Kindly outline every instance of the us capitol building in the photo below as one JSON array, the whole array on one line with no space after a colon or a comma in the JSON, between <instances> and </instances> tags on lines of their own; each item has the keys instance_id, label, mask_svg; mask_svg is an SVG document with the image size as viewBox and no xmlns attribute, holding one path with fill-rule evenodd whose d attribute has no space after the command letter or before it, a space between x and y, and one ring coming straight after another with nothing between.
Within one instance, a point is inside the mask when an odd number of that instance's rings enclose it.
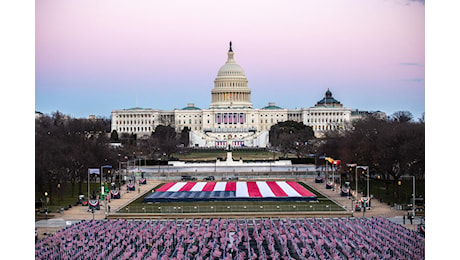
<instances>
[{"instance_id":1,"label":"us capitol building","mask_svg":"<svg viewBox=\"0 0 460 260\"><path fill-rule=\"evenodd\" d=\"M112 110L112 120L111 131L115 130L120 135L124 133L136 134L138 138L149 137L158 125L168 125L175 128L178 133L186 127L190 128L190 146L197 147L247 147L267 147L269 143L269 131L271 126L277 123L290 120L300 122L312 127L316 137L322 137L326 131L345 129L349 126L351 121L371 112L354 110L345 107L333 97L329 89L325 92L325 96L312 107L308 108L290 109L278 107L273 102L262 108L253 108L251 100L251 90L248 86L248 80L243 69L235 60L231 42L226 63L220 68L214 81L214 87L211 91L211 101L209 109L201 109L190 103L182 109L175 109L170 111L147 108L136 108L116 110ZM377 112L381 116L385 117L385 113Z\"/></svg>"}]
</instances>

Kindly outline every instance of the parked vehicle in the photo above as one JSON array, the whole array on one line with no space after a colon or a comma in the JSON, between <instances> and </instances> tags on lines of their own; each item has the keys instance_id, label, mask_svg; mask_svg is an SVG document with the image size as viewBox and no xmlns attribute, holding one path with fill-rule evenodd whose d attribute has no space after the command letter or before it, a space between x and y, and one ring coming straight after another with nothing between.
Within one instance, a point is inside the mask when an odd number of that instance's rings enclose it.
<instances>
[{"instance_id":1,"label":"parked vehicle","mask_svg":"<svg viewBox=\"0 0 460 260\"><path fill-rule=\"evenodd\" d=\"M181 179L183 181L191 181L196 180L196 178L191 176L182 176Z\"/></svg>"},{"instance_id":2,"label":"parked vehicle","mask_svg":"<svg viewBox=\"0 0 460 260\"><path fill-rule=\"evenodd\" d=\"M215 177L213 176L207 176L209 177L205 177L203 180L207 181L211 181L215 180Z\"/></svg>"}]
</instances>

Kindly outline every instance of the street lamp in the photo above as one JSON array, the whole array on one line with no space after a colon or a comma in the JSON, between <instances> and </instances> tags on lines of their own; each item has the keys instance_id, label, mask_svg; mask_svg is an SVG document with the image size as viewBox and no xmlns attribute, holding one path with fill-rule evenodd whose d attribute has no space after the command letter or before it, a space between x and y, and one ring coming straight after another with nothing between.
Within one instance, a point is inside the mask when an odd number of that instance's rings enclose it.
<instances>
[{"instance_id":1,"label":"street lamp","mask_svg":"<svg viewBox=\"0 0 460 260\"><path fill-rule=\"evenodd\" d=\"M48 194L45 190L44 194L45 198L45 209L46 219L48 219L48 207L47 209L48 203Z\"/></svg>"},{"instance_id":2,"label":"street lamp","mask_svg":"<svg viewBox=\"0 0 460 260\"><path fill-rule=\"evenodd\" d=\"M402 176L399 178L412 178L413 182L413 188L412 201L413 199L412 204L412 215L415 219L415 194L416 190L415 181L415 176ZM401 181L398 181L398 185L400 186L401 185Z\"/></svg>"},{"instance_id":3,"label":"street lamp","mask_svg":"<svg viewBox=\"0 0 460 260\"><path fill-rule=\"evenodd\" d=\"M347 164L348 167L355 167L355 178L356 194L356 198L358 195L358 184L357 171L357 167L358 167L356 163L352 164Z\"/></svg>"},{"instance_id":4,"label":"street lamp","mask_svg":"<svg viewBox=\"0 0 460 260\"><path fill-rule=\"evenodd\" d=\"M371 196L370 195L369 192L369 166L356 166L363 169L367 171L367 197Z\"/></svg>"},{"instance_id":5,"label":"street lamp","mask_svg":"<svg viewBox=\"0 0 460 260\"><path fill-rule=\"evenodd\" d=\"M104 168L111 169L112 169L112 166L110 165L103 165L105 166L101 166L100 173L100 178L101 194L105 193L104 192L104 190L102 184L103 170ZM108 170L108 173L110 173L110 170Z\"/></svg>"},{"instance_id":6,"label":"street lamp","mask_svg":"<svg viewBox=\"0 0 460 260\"><path fill-rule=\"evenodd\" d=\"M367 207L371 208L369 206L370 200L369 183L369 166L357 166L355 167L360 168L367 171L367 191L366 198L367 198L365 202L364 208ZM363 212L363 218L364 216L365 208ZM364 195L364 192L363 193Z\"/></svg>"}]
</instances>

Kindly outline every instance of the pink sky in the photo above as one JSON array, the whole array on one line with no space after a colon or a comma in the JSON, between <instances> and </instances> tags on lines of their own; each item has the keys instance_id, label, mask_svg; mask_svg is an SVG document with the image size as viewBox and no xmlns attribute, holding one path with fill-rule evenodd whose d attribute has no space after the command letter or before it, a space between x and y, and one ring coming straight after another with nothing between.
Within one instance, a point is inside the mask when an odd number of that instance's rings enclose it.
<instances>
[{"instance_id":1,"label":"pink sky","mask_svg":"<svg viewBox=\"0 0 460 260\"><path fill-rule=\"evenodd\" d=\"M203 109L209 107L213 82L219 68L225 63L228 42L232 41L236 61L244 68L249 81L254 107L262 107L271 101L284 108L310 107L323 97L325 91L329 88L335 97L347 107L365 110L380 110L389 114L402 110L411 111L417 119L425 110L425 5L419 1L373 0L341 1L232 1L224 3L217 1L56 1L36 1L36 110L47 114L57 110L78 117L86 117L91 114L109 117L112 110L138 106L166 110L185 107L190 101Z\"/></svg>"}]
</instances>

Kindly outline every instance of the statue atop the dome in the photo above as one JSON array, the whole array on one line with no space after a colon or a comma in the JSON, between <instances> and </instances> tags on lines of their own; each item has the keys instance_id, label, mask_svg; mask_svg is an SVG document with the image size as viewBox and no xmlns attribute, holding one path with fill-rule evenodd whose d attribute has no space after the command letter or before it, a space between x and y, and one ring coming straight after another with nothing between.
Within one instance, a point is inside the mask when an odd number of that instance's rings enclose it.
<instances>
[{"instance_id":1,"label":"statue atop the dome","mask_svg":"<svg viewBox=\"0 0 460 260\"><path fill-rule=\"evenodd\" d=\"M230 44L229 52L233 52L232 49L232 42L230 40L229 46Z\"/></svg>"}]
</instances>

